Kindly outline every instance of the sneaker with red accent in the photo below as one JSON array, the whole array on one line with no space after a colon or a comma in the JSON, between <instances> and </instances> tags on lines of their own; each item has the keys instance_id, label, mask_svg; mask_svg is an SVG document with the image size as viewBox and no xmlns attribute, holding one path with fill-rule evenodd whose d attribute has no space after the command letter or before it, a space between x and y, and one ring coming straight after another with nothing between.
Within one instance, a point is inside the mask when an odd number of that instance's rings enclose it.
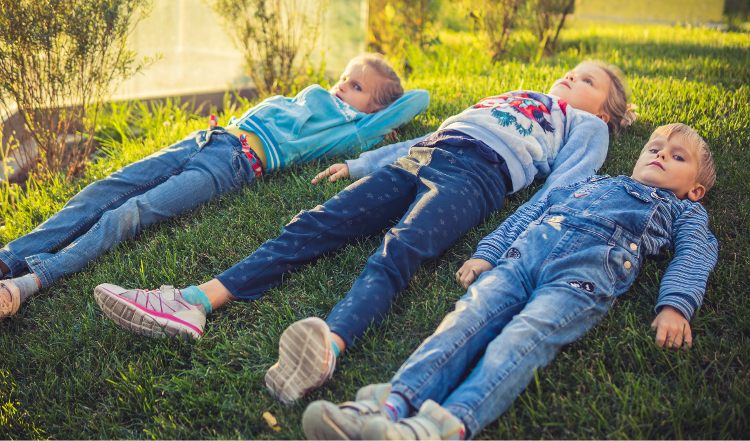
<instances>
[{"instance_id":1,"label":"sneaker with red accent","mask_svg":"<svg viewBox=\"0 0 750 441\"><path fill-rule=\"evenodd\" d=\"M164 285L159 289L153 290L127 289L111 284L100 284L94 290L95 299L104 313L121 327L135 333L151 337L164 337L187 336L197 339L202 336L206 318L206 314L202 305L194 305L185 300L180 290L168 285Z\"/></svg>"}]
</instances>

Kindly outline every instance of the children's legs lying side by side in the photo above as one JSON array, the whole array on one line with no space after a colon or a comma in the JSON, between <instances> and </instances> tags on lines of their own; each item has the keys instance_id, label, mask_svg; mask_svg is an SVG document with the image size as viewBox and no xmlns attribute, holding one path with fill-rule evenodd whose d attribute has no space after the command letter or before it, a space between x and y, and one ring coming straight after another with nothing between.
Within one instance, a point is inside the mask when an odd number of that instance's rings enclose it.
<instances>
[{"instance_id":1,"label":"children's legs lying side by side","mask_svg":"<svg viewBox=\"0 0 750 441\"><path fill-rule=\"evenodd\" d=\"M357 181L323 204L310 210L300 212L283 229L281 235L264 243L248 257L217 276L218 281L229 290L234 297L244 300L258 299L264 292L280 283L284 274L295 271L326 253L338 249L357 238L378 233L401 217L413 199L416 185L412 176L395 167L387 166L370 175Z\"/></svg>"},{"instance_id":2,"label":"children's legs lying side by side","mask_svg":"<svg viewBox=\"0 0 750 441\"><path fill-rule=\"evenodd\" d=\"M443 407L462 420L469 434L475 435L496 419L507 409L533 378L534 370L548 365L563 346L576 341L604 317L613 303L613 297L593 297L581 289L574 288L564 282L538 287L527 305L502 331L488 346L484 354L470 374L442 403Z\"/></svg>"},{"instance_id":3,"label":"children's legs lying side by side","mask_svg":"<svg viewBox=\"0 0 750 441\"><path fill-rule=\"evenodd\" d=\"M173 217L196 207L225 192L238 189L254 180L249 163L239 149L239 142L236 147L229 143L223 144L214 141L203 149L195 159L189 162L184 170L142 194L130 198L117 208L106 211L89 229L64 248L54 253L43 253L31 256L26 259L31 271L39 277L43 287L47 287L60 277L80 270L90 261L115 245L138 234L144 227Z\"/></svg>"},{"instance_id":4,"label":"children's legs lying side by side","mask_svg":"<svg viewBox=\"0 0 750 441\"><path fill-rule=\"evenodd\" d=\"M533 371L548 364L562 346L578 339L604 316L614 301L615 281L609 277L607 257L612 246L600 236L543 222L533 224L512 246L512 252L502 259L496 268L483 274L472 286L455 313L410 358L393 379L393 391L405 397L413 408L419 408L426 399L433 399L462 420L470 434L475 434L505 411L533 377ZM512 319L506 315L495 325L494 310L508 304L521 290L530 293L528 300ZM496 337L485 343L486 349L479 345L496 331L502 320L509 320ZM482 334L476 345L464 336ZM483 355L467 377L473 362L483 349Z\"/></svg>"},{"instance_id":5,"label":"children's legs lying side by side","mask_svg":"<svg viewBox=\"0 0 750 441\"><path fill-rule=\"evenodd\" d=\"M418 192L413 202L400 221L387 232L381 245L368 260L365 267L345 297L334 308L326 320L333 332L342 338L346 345L351 346L354 339L362 335L369 326L382 320L399 292L404 289L413 275L424 262L440 255L453 243L503 204L507 189L503 175L505 166L487 162L473 149L451 148L446 149L434 148L412 148L410 155L399 160L397 166L413 174L418 182Z\"/></svg>"},{"instance_id":6,"label":"children's legs lying side by side","mask_svg":"<svg viewBox=\"0 0 750 441\"><path fill-rule=\"evenodd\" d=\"M142 193L162 183L171 176L180 172L188 162L199 150L194 137L189 137L144 159L129 165L107 177L90 184L69 200L63 208L29 233L12 241L0 250L0 260L11 272L5 276L19 276L29 271L25 258L42 253L50 253L69 244L93 225L105 211L116 208L132 197Z\"/></svg>"},{"instance_id":7,"label":"children's legs lying side by side","mask_svg":"<svg viewBox=\"0 0 750 441\"><path fill-rule=\"evenodd\" d=\"M391 381L394 386L393 392L398 393L408 400L412 409L418 409L426 399L442 402L461 381L475 364L490 342L496 338L507 324L523 309L529 299L532 288L524 279L517 277L518 269L507 261L492 270L483 273L477 281L470 286L467 292L457 303L454 311L446 316L433 334L420 345L404 363Z\"/></svg>"}]
</instances>

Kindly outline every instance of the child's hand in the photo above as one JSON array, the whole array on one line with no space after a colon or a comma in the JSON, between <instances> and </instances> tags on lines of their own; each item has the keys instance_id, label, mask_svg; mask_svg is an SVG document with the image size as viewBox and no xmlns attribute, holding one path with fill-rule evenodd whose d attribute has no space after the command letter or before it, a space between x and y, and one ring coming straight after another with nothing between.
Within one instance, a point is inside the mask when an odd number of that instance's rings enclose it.
<instances>
[{"instance_id":1,"label":"child's hand","mask_svg":"<svg viewBox=\"0 0 750 441\"><path fill-rule=\"evenodd\" d=\"M399 139L398 133L395 129L384 136L384 140L390 143L394 143L398 141Z\"/></svg>"},{"instance_id":2,"label":"child's hand","mask_svg":"<svg viewBox=\"0 0 750 441\"><path fill-rule=\"evenodd\" d=\"M664 348L678 349L684 345L688 347L692 347L692 336L690 324L679 311L672 307L668 306L664 306L660 311L651 325L652 329L656 330L656 335L655 339L657 346Z\"/></svg>"},{"instance_id":3,"label":"child's hand","mask_svg":"<svg viewBox=\"0 0 750 441\"><path fill-rule=\"evenodd\" d=\"M317 184L323 180L327 177L330 182L334 182L339 179L348 178L349 176L349 170L348 166L344 163L338 163L332 165L312 179L311 184Z\"/></svg>"},{"instance_id":4,"label":"child's hand","mask_svg":"<svg viewBox=\"0 0 750 441\"><path fill-rule=\"evenodd\" d=\"M481 259L468 259L456 273L456 281L465 289L478 278L479 275L493 268L493 265L485 260Z\"/></svg>"}]
</instances>

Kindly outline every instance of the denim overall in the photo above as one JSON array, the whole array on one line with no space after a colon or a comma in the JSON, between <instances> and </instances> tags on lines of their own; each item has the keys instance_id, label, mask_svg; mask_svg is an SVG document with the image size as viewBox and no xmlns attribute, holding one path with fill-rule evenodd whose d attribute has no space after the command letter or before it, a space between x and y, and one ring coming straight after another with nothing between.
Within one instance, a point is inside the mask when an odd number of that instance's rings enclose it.
<instances>
[{"instance_id":1,"label":"denim overall","mask_svg":"<svg viewBox=\"0 0 750 441\"><path fill-rule=\"evenodd\" d=\"M391 381L394 391L403 395L416 410L428 399L438 402L463 421L469 434L474 435L501 415L532 379L535 370L549 364L562 346L578 339L603 318L616 299L632 285L641 265L641 240L659 204L674 204L677 200L667 192L636 184L627 178L618 177L603 181L593 180L581 186L573 186L554 190L550 193L546 210L514 241L494 268L482 274L457 303L454 312L447 315L434 333L407 360Z\"/></svg>"},{"instance_id":2,"label":"denim overall","mask_svg":"<svg viewBox=\"0 0 750 441\"><path fill-rule=\"evenodd\" d=\"M47 287L63 276L80 270L90 261L115 245L136 235L146 226L175 216L190 210L221 194L238 189L255 181L254 173L238 138L219 127L196 132L184 139L87 186L77 194L58 212L31 232L7 244L0 252L0 260L10 268L12 277L32 271L40 278L43 287Z\"/></svg>"}]
</instances>

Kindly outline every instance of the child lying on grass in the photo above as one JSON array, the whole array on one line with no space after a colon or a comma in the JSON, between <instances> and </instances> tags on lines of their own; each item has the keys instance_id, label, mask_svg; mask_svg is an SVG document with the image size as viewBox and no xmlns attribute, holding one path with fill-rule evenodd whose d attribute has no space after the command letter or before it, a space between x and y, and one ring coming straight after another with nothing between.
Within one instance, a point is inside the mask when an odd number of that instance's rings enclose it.
<instances>
[{"instance_id":1,"label":"child lying on grass","mask_svg":"<svg viewBox=\"0 0 750 441\"><path fill-rule=\"evenodd\" d=\"M676 349L693 346L689 320L702 302L708 276L717 261L718 243L709 229L706 210L698 202L716 181L713 159L705 141L691 128L681 123L657 127L637 160L631 177L596 176L582 182L553 190L541 201L523 206L480 242L475 253L455 275L467 292L431 336L420 345L388 384L370 385L359 390L356 401L336 405L322 400L310 404L303 415L303 428L308 439L461 439L476 436L483 428L501 415L532 379L534 370L546 366L563 346L580 338L608 312L616 298L631 287L645 257L659 254L663 249L674 248L674 256L662 280L653 323L657 346Z\"/></svg>"},{"instance_id":2,"label":"child lying on grass","mask_svg":"<svg viewBox=\"0 0 750 441\"><path fill-rule=\"evenodd\" d=\"M366 153L349 168L359 176L370 173L320 206L296 215L277 238L266 242L250 256L206 283L181 289L166 286L159 290L145 291L104 284L94 289L97 301L107 315L125 329L148 336L187 335L198 339L203 333L206 314L234 299L249 300L260 298L268 289L280 283L284 275L362 236L378 234L385 228L391 227L346 296L334 308L325 321L313 317L293 323L281 337L278 362L269 369L265 377L268 388L279 400L289 403L328 380L333 372L337 356L372 324L381 321L394 300L423 262L438 256L465 233L503 205L506 195L529 186L537 176L548 179L537 199L553 187L572 183L593 174L605 162L610 130L615 131L630 124L635 116L628 107L624 81L615 68L598 62L583 62L554 82L548 94L521 90L487 98L458 114L447 119L433 135L412 146L408 141Z\"/></svg>"},{"instance_id":3,"label":"child lying on grass","mask_svg":"<svg viewBox=\"0 0 750 441\"><path fill-rule=\"evenodd\" d=\"M208 130L195 132L183 140L88 186L72 198L61 210L31 232L9 243L0 250L0 277L13 279L0 281L0 319L14 315L25 300L40 289L48 287L63 276L80 270L92 260L117 244L136 235L146 226L175 216L198 206L221 194L239 189L254 182L262 174L327 156L369 149L394 129L409 121L428 106L427 92L416 90L404 94L399 77L381 57L373 54L364 54L350 61L338 83L328 91L317 85L309 86L293 98L278 96L269 98L249 110L238 119L233 118L226 129L212 125Z\"/></svg>"}]
</instances>

